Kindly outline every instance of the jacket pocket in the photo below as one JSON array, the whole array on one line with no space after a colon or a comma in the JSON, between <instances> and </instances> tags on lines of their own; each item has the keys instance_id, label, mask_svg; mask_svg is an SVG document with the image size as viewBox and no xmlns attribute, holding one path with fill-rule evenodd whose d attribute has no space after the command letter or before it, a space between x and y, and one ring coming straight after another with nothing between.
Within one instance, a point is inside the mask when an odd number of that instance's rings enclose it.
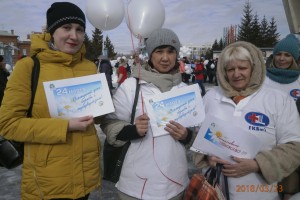
<instances>
[{"instance_id":1,"label":"jacket pocket","mask_svg":"<svg viewBox=\"0 0 300 200\"><path fill-rule=\"evenodd\" d=\"M36 157L35 162L36 166L38 166L42 167L47 165L47 162L50 151L52 147L52 145L40 144L38 148L37 147L38 151L36 153Z\"/></svg>"}]
</instances>

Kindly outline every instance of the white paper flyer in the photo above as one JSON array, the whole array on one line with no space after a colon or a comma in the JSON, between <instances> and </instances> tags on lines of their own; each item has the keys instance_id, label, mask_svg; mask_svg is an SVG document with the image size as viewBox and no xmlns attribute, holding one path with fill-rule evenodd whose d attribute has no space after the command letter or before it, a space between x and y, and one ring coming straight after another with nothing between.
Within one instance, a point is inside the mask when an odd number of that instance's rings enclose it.
<instances>
[{"instance_id":1,"label":"white paper flyer","mask_svg":"<svg viewBox=\"0 0 300 200\"><path fill-rule=\"evenodd\" d=\"M51 117L56 118L63 118L68 119L76 117L80 117L90 115L94 117L100 116L115 111L108 86L104 72L100 74L98 74L66 79L46 82L43 83L46 96Z\"/></svg>"},{"instance_id":2,"label":"white paper flyer","mask_svg":"<svg viewBox=\"0 0 300 200\"><path fill-rule=\"evenodd\" d=\"M145 104L147 113L150 118L150 123L153 134L154 137L168 134L168 132L164 130L166 124L171 120L173 120L179 123L185 127L199 126L203 120L205 116L203 102L198 84L194 84L189 86L179 88L174 90L159 94L145 100Z\"/></svg>"},{"instance_id":3,"label":"white paper flyer","mask_svg":"<svg viewBox=\"0 0 300 200\"><path fill-rule=\"evenodd\" d=\"M212 116L207 115L202 125L192 146L191 150L202 153L215 156L233 163L233 161L229 156L236 156L236 157L253 159L261 148L262 143L258 138L245 130L232 124Z\"/></svg>"}]
</instances>

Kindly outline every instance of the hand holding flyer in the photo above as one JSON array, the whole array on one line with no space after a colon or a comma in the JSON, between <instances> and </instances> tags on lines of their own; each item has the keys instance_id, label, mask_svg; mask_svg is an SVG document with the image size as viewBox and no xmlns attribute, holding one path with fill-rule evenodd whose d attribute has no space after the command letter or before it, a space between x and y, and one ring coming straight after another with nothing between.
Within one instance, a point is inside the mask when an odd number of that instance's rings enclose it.
<instances>
[{"instance_id":1,"label":"hand holding flyer","mask_svg":"<svg viewBox=\"0 0 300 200\"><path fill-rule=\"evenodd\" d=\"M80 117L88 115L92 115L95 117L109 113L114 112L114 108L105 75L102 73L98 74L67 79L45 82L44 83L44 89L46 94L48 105L51 117L56 118L63 118L68 119L76 117Z\"/></svg>"},{"instance_id":2,"label":"hand holding flyer","mask_svg":"<svg viewBox=\"0 0 300 200\"><path fill-rule=\"evenodd\" d=\"M184 87L173 90L157 95L153 96L152 98L146 99L145 103L147 112L150 118L150 124L153 131L153 137L169 134L164 129L167 123L171 120L173 120L179 123L185 127L189 127L196 126L200 125L203 120L205 115L203 103L198 84L193 85Z\"/></svg>"},{"instance_id":3,"label":"hand holding flyer","mask_svg":"<svg viewBox=\"0 0 300 200\"><path fill-rule=\"evenodd\" d=\"M232 162L231 156L236 156L236 157L253 159L258 152L262 144L260 140L255 136L249 133L242 129L231 124L229 126L228 122L222 120L211 116L207 116L202 125L192 146L191 150L202 153L219 157L220 158Z\"/></svg>"}]
</instances>

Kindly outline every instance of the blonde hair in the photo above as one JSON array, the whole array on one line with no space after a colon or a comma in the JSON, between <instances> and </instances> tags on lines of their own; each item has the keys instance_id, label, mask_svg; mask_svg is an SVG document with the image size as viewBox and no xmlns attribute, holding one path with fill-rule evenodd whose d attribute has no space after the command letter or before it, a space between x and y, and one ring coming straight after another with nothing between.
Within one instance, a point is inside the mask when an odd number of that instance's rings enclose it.
<instances>
[{"instance_id":1,"label":"blonde hair","mask_svg":"<svg viewBox=\"0 0 300 200\"><path fill-rule=\"evenodd\" d=\"M242 96L246 96L250 95L256 91L261 87L266 75L266 70L265 63L263 58L262 53L256 46L248 42L242 41L238 41L227 46L221 53L219 57L218 64L218 68L217 72L218 82L220 86L223 90L225 96L230 97L241 95ZM234 60L249 61L252 67L252 72L250 81L247 88L241 91L235 91L229 83L226 77L226 67L229 63Z\"/></svg>"},{"instance_id":2,"label":"blonde hair","mask_svg":"<svg viewBox=\"0 0 300 200\"><path fill-rule=\"evenodd\" d=\"M245 48L241 46L232 46L225 50L222 58L223 58L223 66L226 70L227 65L232 61L235 60L249 61L252 67L254 63L252 56L251 56L249 51Z\"/></svg>"}]
</instances>

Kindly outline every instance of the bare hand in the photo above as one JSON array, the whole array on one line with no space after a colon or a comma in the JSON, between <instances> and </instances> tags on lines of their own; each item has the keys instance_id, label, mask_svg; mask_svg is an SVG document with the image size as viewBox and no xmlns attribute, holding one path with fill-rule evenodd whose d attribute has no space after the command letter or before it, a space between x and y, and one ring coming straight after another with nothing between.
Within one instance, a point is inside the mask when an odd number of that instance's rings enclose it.
<instances>
[{"instance_id":1,"label":"bare hand","mask_svg":"<svg viewBox=\"0 0 300 200\"><path fill-rule=\"evenodd\" d=\"M170 133L170 134L174 139L178 140L182 140L186 139L188 132L186 128L180 124L175 121L171 120L168 124L166 124L165 130Z\"/></svg>"},{"instance_id":2,"label":"bare hand","mask_svg":"<svg viewBox=\"0 0 300 200\"><path fill-rule=\"evenodd\" d=\"M140 136L142 136L146 135L146 134L148 130L148 124L150 119L149 118L147 115L148 114L144 114L142 115L141 115L135 119L135 123L137 131Z\"/></svg>"},{"instance_id":3,"label":"bare hand","mask_svg":"<svg viewBox=\"0 0 300 200\"><path fill-rule=\"evenodd\" d=\"M232 164L224 164L224 169L222 170L224 175L230 177L241 177L247 175L251 173L258 172L260 169L257 162L253 159L249 159L234 157L232 157L233 160L237 162L238 163Z\"/></svg>"},{"instance_id":4,"label":"bare hand","mask_svg":"<svg viewBox=\"0 0 300 200\"><path fill-rule=\"evenodd\" d=\"M69 120L68 128L68 132L75 131L86 131L87 127L91 124L93 123L93 116L83 116L85 117L73 118Z\"/></svg>"}]
</instances>

